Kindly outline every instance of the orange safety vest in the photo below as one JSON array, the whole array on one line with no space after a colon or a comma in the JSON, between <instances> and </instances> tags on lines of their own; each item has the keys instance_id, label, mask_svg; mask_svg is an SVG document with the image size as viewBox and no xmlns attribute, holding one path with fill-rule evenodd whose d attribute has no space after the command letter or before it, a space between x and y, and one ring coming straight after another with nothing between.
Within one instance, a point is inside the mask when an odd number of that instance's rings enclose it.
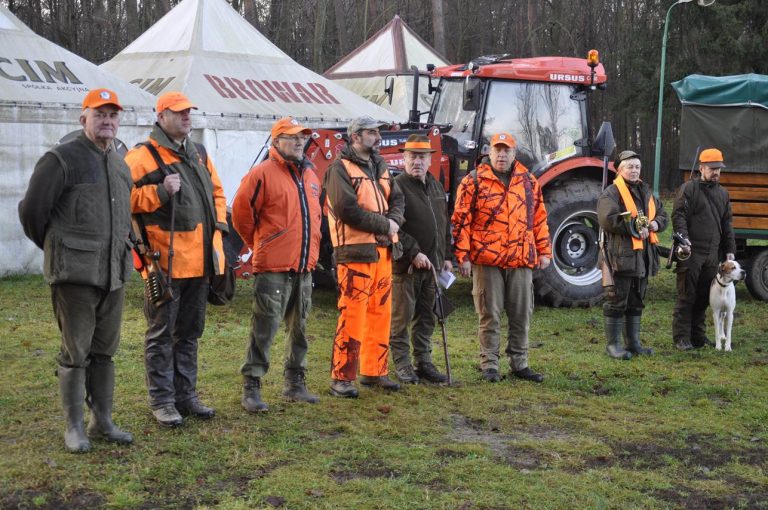
<instances>
[{"instance_id":1,"label":"orange safety vest","mask_svg":"<svg viewBox=\"0 0 768 510\"><path fill-rule=\"evenodd\" d=\"M357 165L346 159L341 159L355 189L357 197L357 203L362 209L384 215L388 212L388 202L391 190L389 171L385 171L377 181L373 179ZM374 233L362 231L345 224L334 216L332 207L328 207L328 218L332 243L334 247L346 245L378 243ZM397 237L392 241L397 243Z\"/></svg>"},{"instance_id":2,"label":"orange safety vest","mask_svg":"<svg viewBox=\"0 0 768 510\"><path fill-rule=\"evenodd\" d=\"M620 175L617 175L614 182L621 196L623 202L627 209L631 214L632 219L637 218L638 214L637 208L625 181ZM656 212L655 202L652 195L649 199L647 207L648 212L647 216L650 222L655 218ZM632 239L633 250L643 250L643 240L633 236ZM658 238L657 233L649 231L649 235L648 239L651 244L658 244Z\"/></svg>"}]
</instances>

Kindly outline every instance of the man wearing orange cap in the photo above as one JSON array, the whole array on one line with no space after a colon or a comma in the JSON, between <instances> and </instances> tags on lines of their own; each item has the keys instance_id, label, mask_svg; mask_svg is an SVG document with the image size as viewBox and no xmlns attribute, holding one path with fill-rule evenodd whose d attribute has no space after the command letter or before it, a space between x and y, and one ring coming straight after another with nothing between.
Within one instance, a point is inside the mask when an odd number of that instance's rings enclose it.
<instances>
[{"instance_id":1,"label":"man wearing orange cap","mask_svg":"<svg viewBox=\"0 0 768 510\"><path fill-rule=\"evenodd\" d=\"M543 375L532 371L528 365L528 335L533 308L533 269L547 269L551 259L551 247L545 207L539 183L520 162L516 161L516 141L510 133L499 133L490 137L490 154L469 174L459 184L454 212L452 217L455 252L460 272L465 277L472 275L475 307L479 317L479 335L482 378L490 382L498 382L501 378L499 371L501 312L506 311L508 322L507 344L505 352L509 357L512 376L537 383L543 381Z\"/></svg>"},{"instance_id":2,"label":"man wearing orange cap","mask_svg":"<svg viewBox=\"0 0 768 510\"><path fill-rule=\"evenodd\" d=\"M320 399L307 391L305 380L306 358L308 347L305 328L311 305L312 274L319 255L321 211L320 199L321 187L312 165L304 156L304 149L311 131L292 118L286 117L275 122L271 131L272 145L267 159L254 167L242 180L232 205L232 222L243 241L252 251L251 262L254 269L254 295L250 339L246 360L240 370L244 379L242 405L248 412L268 411L268 405L261 399L261 381L270 368L270 348L282 320L287 320L287 354L284 364L284 397L291 401L315 403Z\"/></svg>"},{"instance_id":3,"label":"man wearing orange cap","mask_svg":"<svg viewBox=\"0 0 768 510\"><path fill-rule=\"evenodd\" d=\"M111 420L115 377L113 358L119 343L125 284L131 277L131 260L126 245L130 230L130 195L133 185L128 168L114 146L122 108L115 92L103 88L89 91L84 100L80 120L83 130L79 136L48 151L37 163L24 198L19 204L19 215L26 235L44 251L44 275L51 288L54 312L61 332L61 348L57 357L60 394L66 422L65 445L70 452L85 452L91 448L88 437L126 444L133 442L132 435L117 428ZM91 417L86 433L83 420L83 402L91 407Z\"/></svg>"},{"instance_id":4,"label":"man wearing orange cap","mask_svg":"<svg viewBox=\"0 0 768 510\"><path fill-rule=\"evenodd\" d=\"M361 384L395 391L400 389L399 384L388 378L389 339L390 333L393 244L398 242L397 233L403 220L402 194L393 183L386 163L377 151L381 141L380 128L386 125L366 115L355 119L348 126L347 135L349 140L337 159L329 168L325 178L329 227L336 262L340 293L337 306L340 312L334 341L331 368L331 395L344 398L358 397L358 391L354 384L359 367Z\"/></svg>"},{"instance_id":5,"label":"man wearing orange cap","mask_svg":"<svg viewBox=\"0 0 768 510\"><path fill-rule=\"evenodd\" d=\"M182 424L182 414L208 419L214 416L214 410L201 402L196 390L198 370L197 360L198 340L204 329L206 307L210 276L223 274L226 265L222 236L228 232L226 216L226 199L215 167L203 146L192 142L188 136L191 130L191 109L196 108L185 95L179 92L168 92L159 97L156 104L157 122L147 141L131 150L126 156L135 186L131 196L131 205L149 252L159 252L159 266L172 281L170 289L174 299L157 306L147 294L144 309L148 324L145 339L145 365L150 403L155 419L163 426L177 426ZM146 268L141 275L148 278Z\"/></svg>"},{"instance_id":6,"label":"man wearing orange cap","mask_svg":"<svg viewBox=\"0 0 768 510\"><path fill-rule=\"evenodd\" d=\"M690 247L681 247L691 254L687 260L679 260L675 270L677 278L677 297L673 314L673 339L675 347L684 351L713 344L706 336L705 320L709 299L709 288L721 261L735 259L736 244L732 224L732 211L728 191L719 184L721 169L725 167L722 152L714 147L702 151L699 157L699 174L681 186L677 192L672 215L674 230L690 242Z\"/></svg>"},{"instance_id":7,"label":"man wearing orange cap","mask_svg":"<svg viewBox=\"0 0 768 510\"><path fill-rule=\"evenodd\" d=\"M403 194L405 207L404 212L405 221L398 234L403 248L403 256L393 262L392 313L390 347L397 377L401 382L415 384L421 380L436 383L447 383L447 377L439 372L431 360L431 339L435 324L434 308L436 293L433 271L451 270L452 262L446 259L451 242L450 224L448 220L445 191L429 171L433 150L428 136L413 134L408 137L403 149L405 172L395 177L395 183ZM415 368L412 363L410 353L412 345ZM408 331L409 325L411 330L410 341Z\"/></svg>"}]
</instances>

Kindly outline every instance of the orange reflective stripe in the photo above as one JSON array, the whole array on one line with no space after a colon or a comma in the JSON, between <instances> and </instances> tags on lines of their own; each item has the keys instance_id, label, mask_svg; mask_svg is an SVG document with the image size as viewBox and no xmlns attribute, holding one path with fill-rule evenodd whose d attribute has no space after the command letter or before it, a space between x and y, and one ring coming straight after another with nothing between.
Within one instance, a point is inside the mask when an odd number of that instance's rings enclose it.
<instances>
[{"instance_id":1,"label":"orange reflective stripe","mask_svg":"<svg viewBox=\"0 0 768 510\"><path fill-rule=\"evenodd\" d=\"M638 211L634 201L624 179L618 174L614 181L614 183L619 191L622 201L634 220L638 215ZM647 216L650 221L654 219L656 214L656 209L653 197L650 197L647 208L648 212ZM632 237L633 250L643 250L643 240L638 238ZM658 244L658 237L655 232L649 232L649 242L652 244Z\"/></svg>"}]
</instances>

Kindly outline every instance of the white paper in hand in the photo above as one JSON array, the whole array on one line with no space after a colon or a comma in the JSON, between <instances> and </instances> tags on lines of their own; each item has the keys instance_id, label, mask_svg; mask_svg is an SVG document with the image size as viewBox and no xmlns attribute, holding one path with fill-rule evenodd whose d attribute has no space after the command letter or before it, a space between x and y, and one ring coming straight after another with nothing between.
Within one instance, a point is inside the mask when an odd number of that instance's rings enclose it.
<instances>
[{"instance_id":1,"label":"white paper in hand","mask_svg":"<svg viewBox=\"0 0 768 510\"><path fill-rule=\"evenodd\" d=\"M438 280L440 284L443 288L447 289L453 284L457 277L450 271L443 270L440 274Z\"/></svg>"}]
</instances>

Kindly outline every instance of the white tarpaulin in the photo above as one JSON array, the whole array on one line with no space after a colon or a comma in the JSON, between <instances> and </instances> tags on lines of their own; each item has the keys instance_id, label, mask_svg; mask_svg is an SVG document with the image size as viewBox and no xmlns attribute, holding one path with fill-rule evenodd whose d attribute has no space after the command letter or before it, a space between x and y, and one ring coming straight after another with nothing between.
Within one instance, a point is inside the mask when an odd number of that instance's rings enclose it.
<instances>
[{"instance_id":1,"label":"white tarpaulin","mask_svg":"<svg viewBox=\"0 0 768 510\"><path fill-rule=\"evenodd\" d=\"M396 120L394 115L295 62L254 28L224 0L184 0L138 38L102 67L149 92L156 95L172 90L183 91L200 110L193 111L194 138L205 143L221 177L228 202L232 199L242 177L249 169L259 150L267 140L271 126L276 119L288 115L294 116L310 127L328 127L345 126L354 116L369 115L381 121Z\"/></svg>"},{"instance_id":2,"label":"white tarpaulin","mask_svg":"<svg viewBox=\"0 0 768 510\"><path fill-rule=\"evenodd\" d=\"M83 98L89 89L104 87L115 90L124 109L118 135L129 146L145 138L154 120L152 109L153 97L70 52L40 37L27 27L6 8L0 5L0 160L3 176L0 180L0 275L42 271L42 251L25 237L18 218L17 205L23 197L36 162L50 148L66 134L79 128L79 118Z\"/></svg>"},{"instance_id":3,"label":"white tarpaulin","mask_svg":"<svg viewBox=\"0 0 768 510\"><path fill-rule=\"evenodd\" d=\"M324 76L365 98L393 112L403 121L407 120L409 111L412 107L412 93L413 87L411 65L423 71L428 63L437 66L449 65L448 61L422 39L396 15L394 19L356 49L325 72ZM432 99L427 90L427 79L422 77L419 84L418 109L423 112L429 110ZM385 93L385 78L388 74L395 77L391 105Z\"/></svg>"}]
</instances>

